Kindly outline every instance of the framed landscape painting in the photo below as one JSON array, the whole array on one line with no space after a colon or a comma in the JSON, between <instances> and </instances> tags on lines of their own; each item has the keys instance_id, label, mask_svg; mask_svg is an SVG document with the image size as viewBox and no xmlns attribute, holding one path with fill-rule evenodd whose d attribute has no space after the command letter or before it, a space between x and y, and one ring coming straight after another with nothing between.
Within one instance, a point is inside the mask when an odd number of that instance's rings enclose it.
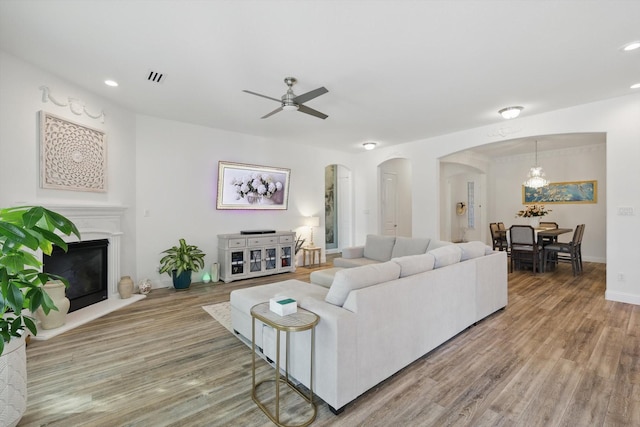
<instances>
[{"instance_id":1,"label":"framed landscape painting","mask_svg":"<svg viewBox=\"0 0 640 427\"><path fill-rule=\"evenodd\" d=\"M523 204L541 203L550 204L554 203L558 204L579 203L597 203L597 180L581 181L550 183L547 187L534 188L522 186L522 194Z\"/></svg>"},{"instance_id":2,"label":"framed landscape painting","mask_svg":"<svg viewBox=\"0 0 640 427\"><path fill-rule=\"evenodd\" d=\"M284 210L288 209L288 197L290 169L219 161L218 172L217 209Z\"/></svg>"}]
</instances>

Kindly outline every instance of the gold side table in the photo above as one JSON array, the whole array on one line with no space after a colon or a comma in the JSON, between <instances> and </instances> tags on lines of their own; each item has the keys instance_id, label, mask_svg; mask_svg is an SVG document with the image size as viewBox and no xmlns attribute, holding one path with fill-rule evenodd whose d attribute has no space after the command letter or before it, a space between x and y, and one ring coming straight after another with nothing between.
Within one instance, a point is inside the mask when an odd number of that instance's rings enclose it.
<instances>
[{"instance_id":1,"label":"gold side table","mask_svg":"<svg viewBox=\"0 0 640 427\"><path fill-rule=\"evenodd\" d=\"M315 420L317 413L317 407L313 400L313 370L315 347L315 327L320 320L316 314L298 307L297 312L286 316L280 316L270 310L268 302L255 305L250 310L252 318L252 350L253 354L252 365L252 398L258 406L276 425L284 427L293 427L280 423L280 383L284 384L301 396L310 406L313 412L310 418L303 423L294 427L301 427L308 426ZM289 378L289 366L290 332L301 332L301 331L311 330L310 369L309 396L307 396L292 383ZM255 335L256 319L276 330L276 362L274 379L265 379L256 384L256 354ZM272 414L258 398L256 392L257 387L266 382L275 382L275 414ZM285 378L280 376L280 338L281 332L285 332L286 342L285 348L286 354Z\"/></svg>"},{"instance_id":2,"label":"gold side table","mask_svg":"<svg viewBox=\"0 0 640 427\"><path fill-rule=\"evenodd\" d=\"M321 247L303 247L303 266L321 265ZM316 254L317 256L317 264L316 261ZM308 263L307 261L308 258Z\"/></svg>"}]
</instances>

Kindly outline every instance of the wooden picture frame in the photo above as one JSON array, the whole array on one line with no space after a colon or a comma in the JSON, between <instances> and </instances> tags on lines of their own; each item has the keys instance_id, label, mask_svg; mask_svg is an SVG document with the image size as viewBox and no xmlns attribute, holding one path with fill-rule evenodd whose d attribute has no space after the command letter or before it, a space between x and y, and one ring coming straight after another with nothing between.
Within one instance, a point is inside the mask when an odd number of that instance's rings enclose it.
<instances>
[{"instance_id":1,"label":"wooden picture frame","mask_svg":"<svg viewBox=\"0 0 640 427\"><path fill-rule=\"evenodd\" d=\"M578 181L550 183L547 187L533 188L522 186L522 204L584 204L597 203L597 180L590 180L586 181Z\"/></svg>"},{"instance_id":2,"label":"wooden picture frame","mask_svg":"<svg viewBox=\"0 0 640 427\"><path fill-rule=\"evenodd\" d=\"M216 204L216 209L281 210L288 210L288 198L290 175L290 169L220 161L218 167L218 180Z\"/></svg>"}]
</instances>

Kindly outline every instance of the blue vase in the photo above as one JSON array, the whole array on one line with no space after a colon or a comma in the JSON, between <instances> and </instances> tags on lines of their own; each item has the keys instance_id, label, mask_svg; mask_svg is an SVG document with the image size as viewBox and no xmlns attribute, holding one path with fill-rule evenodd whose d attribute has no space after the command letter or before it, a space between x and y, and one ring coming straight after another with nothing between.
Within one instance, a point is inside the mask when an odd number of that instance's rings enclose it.
<instances>
[{"instance_id":1,"label":"blue vase","mask_svg":"<svg viewBox=\"0 0 640 427\"><path fill-rule=\"evenodd\" d=\"M180 275L176 275L176 270L172 271L173 283L175 290L180 290L189 289L191 282L191 276L192 270L187 270L183 271Z\"/></svg>"}]
</instances>

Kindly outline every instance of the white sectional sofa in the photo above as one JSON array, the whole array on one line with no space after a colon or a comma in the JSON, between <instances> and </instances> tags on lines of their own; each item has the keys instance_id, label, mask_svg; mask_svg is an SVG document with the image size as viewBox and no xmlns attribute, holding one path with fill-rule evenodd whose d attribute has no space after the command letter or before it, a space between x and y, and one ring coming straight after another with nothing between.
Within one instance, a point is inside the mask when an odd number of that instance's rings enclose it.
<instances>
[{"instance_id":1,"label":"white sectional sofa","mask_svg":"<svg viewBox=\"0 0 640 427\"><path fill-rule=\"evenodd\" d=\"M428 251L453 243L427 238L416 238L375 235L367 235L365 245L361 246L347 247L342 250L342 257L334 259L334 267L348 268L389 261L390 259L406 256L423 254Z\"/></svg>"},{"instance_id":2,"label":"white sectional sofa","mask_svg":"<svg viewBox=\"0 0 640 427\"><path fill-rule=\"evenodd\" d=\"M250 310L252 306L276 296L288 296L297 300L298 305L319 315L320 319L316 329L314 392L336 412L368 390L462 331L507 304L507 261L505 252L494 252L481 241L439 247L424 254L399 257L389 261L338 270L330 288L292 280L233 291L230 298L233 329L250 341L252 324ZM290 374L305 386L309 386L309 363L310 335L306 333L292 333L290 339ZM275 331L271 328L256 321L256 343L268 358L275 359Z\"/></svg>"}]
</instances>

